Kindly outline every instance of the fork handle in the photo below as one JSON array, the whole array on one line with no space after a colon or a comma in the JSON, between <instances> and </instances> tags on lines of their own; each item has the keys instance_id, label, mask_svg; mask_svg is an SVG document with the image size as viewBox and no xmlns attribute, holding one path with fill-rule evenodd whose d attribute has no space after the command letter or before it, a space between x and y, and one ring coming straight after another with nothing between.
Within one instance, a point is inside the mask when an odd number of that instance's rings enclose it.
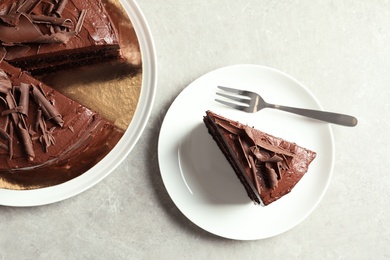
<instances>
[{"instance_id":1,"label":"fork handle","mask_svg":"<svg viewBox=\"0 0 390 260\"><path fill-rule=\"evenodd\" d=\"M352 127L357 125L358 120L355 117L343 114L336 113L317 110L305 109L301 108L297 108L285 106L271 104L267 104L266 107L277 109L296 114L318 120L324 121L335 124Z\"/></svg>"}]
</instances>

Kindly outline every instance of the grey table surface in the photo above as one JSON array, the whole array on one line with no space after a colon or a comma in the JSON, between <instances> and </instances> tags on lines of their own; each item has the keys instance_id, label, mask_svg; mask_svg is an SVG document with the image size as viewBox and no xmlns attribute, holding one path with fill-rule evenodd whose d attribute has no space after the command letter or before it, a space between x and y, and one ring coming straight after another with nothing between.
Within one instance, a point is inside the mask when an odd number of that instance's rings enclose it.
<instances>
[{"instance_id":1,"label":"grey table surface","mask_svg":"<svg viewBox=\"0 0 390 260\"><path fill-rule=\"evenodd\" d=\"M388 194L390 190L388 163L390 151L389 122L390 104L390 0L298 1L245 0L241 1L139 0L139 4L150 26L155 43L158 62L158 87L154 107L144 133L128 157L113 173L95 186L79 195L58 203L38 207L24 208L0 207L0 259L245 259L390 259L390 214ZM329 187L322 201L310 216L294 228L278 236L263 240L238 241L221 238L202 230L187 219L173 203L162 182L157 157L158 134L167 109L178 94L191 82L205 73L223 66L243 63L266 65L285 72L305 84L319 100L325 109L354 115L360 120L356 128L333 126L336 149L334 173Z\"/></svg>"}]
</instances>

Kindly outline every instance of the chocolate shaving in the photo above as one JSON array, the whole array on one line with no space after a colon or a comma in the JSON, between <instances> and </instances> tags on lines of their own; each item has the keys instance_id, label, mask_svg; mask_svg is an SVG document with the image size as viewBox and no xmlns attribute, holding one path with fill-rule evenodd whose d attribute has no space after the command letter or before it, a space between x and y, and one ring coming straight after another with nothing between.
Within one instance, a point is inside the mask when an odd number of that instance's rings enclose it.
<instances>
[{"instance_id":1,"label":"chocolate shaving","mask_svg":"<svg viewBox=\"0 0 390 260\"><path fill-rule=\"evenodd\" d=\"M257 172L257 168L254 161L252 157L249 157L250 163L252 165L251 170L252 168L252 173L255 185L256 185L256 188L259 194L261 193L261 187L260 183L258 179Z\"/></svg>"},{"instance_id":2,"label":"chocolate shaving","mask_svg":"<svg viewBox=\"0 0 390 260\"><path fill-rule=\"evenodd\" d=\"M53 11L55 6L54 4L47 2L45 6L42 8L43 12L43 13L48 14L52 14Z\"/></svg>"},{"instance_id":3,"label":"chocolate shaving","mask_svg":"<svg viewBox=\"0 0 390 260\"><path fill-rule=\"evenodd\" d=\"M78 34L74 31L72 32L56 32L49 35L48 34L42 35L41 36L36 38L36 39L30 42L34 43L43 43L48 44L57 43L55 44L65 43L71 38L77 35Z\"/></svg>"},{"instance_id":4,"label":"chocolate shaving","mask_svg":"<svg viewBox=\"0 0 390 260\"><path fill-rule=\"evenodd\" d=\"M2 62L5 58L7 54L7 53L6 49L2 46L0 46L0 62Z\"/></svg>"},{"instance_id":5,"label":"chocolate shaving","mask_svg":"<svg viewBox=\"0 0 390 260\"><path fill-rule=\"evenodd\" d=\"M25 150L27 154L27 157L29 161L33 161L35 155L32 143L32 140L30 135L27 129L23 126L21 122L17 125L17 128L21 136L24 146Z\"/></svg>"},{"instance_id":6,"label":"chocolate shaving","mask_svg":"<svg viewBox=\"0 0 390 260\"><path fill-rule=\"evenodd\" d=\"M215 118L215 123L223 128L227 131L231 133L236 135L240 135L242 133L242 129L239 128L231 124L230 123L225 121L218 118Z\"/></svg>"},{"instance_id":7,"label":"chocolate shaving","mask_svg":"<svg viewBox=\"0 0 390 260\"><path fill-rule=\"evenodd\" d=\"M87 10L86 12L86 10L82 10L81 12L77 23L75 29L76 34L77 34L81 31L82 25L83 25Z\"/></svg>"},{"instance_id":8,"label":"chocolate shaving","mask_svg":"<svg viewBox=\"0 0 390 260\"><path fill-rule=\"evenodd\" d=\"M38 124L38 128L41 130L42 134L39 138L39 140L41 143L45 151L46 152L47 152L50 145L55 144L55 139L53 135L53 131L55 130L55 127L53 127L49 130L47 130L47 126L45 120L43 120L42 113L38 113L39 117L37 118Z\"/></svg>"},{"instance_id":9,"label":"chocolate shaving","mask_svg":"<svg viewBox=\"0 0 390 260\"><path fill-rule=\"evenodd\" d=\"M39 0L26 0L19 5L17 9L13 8L6 14L0 14L0 39L2 46L7 46L30 43L49 43L47 44L66 43L71 38L77 35L80 31L83 25L86 14L86 10L81 10L75 26L70 18L62 18L61 15L68 1L65 0L58 2L56 8L51 7L45 8L47 3L43 2L41 10L48 12L39 15L31 12L35 7L42 2Z\"/></svg>"},{"instance_id":10,"label":"chocolate shaving","mask_svg":"<svg viewBox=\"0 0 390 260\"><path fill-rule=\"evenodd\" d=\"M266 162L268 163L265 163L265 171L264 178L266 182L267 187L272 188L270 189L275 189L278 185L278 177L276 173L271 164L271 163Z\"/></svg>"},{"instance_id":11,"label":"chocolate shaving","mask_svg":"<svg viewBox=\"0 0 390 260\"><path fill-rule=\"evenodd\" d=\"M19 101L19 107L21 107L20 113L24 114L26 116L28 115L29 99L29 93L30 85L25 83L21 83L19 87L20 94Z\"/></svg>"},{"instance_id":12,"label":"chocolate shaving","mask_svg":"<svg viewBox=\"0 0 390 260\"><path fill-rule=\"evenodd\" d=\"M281 180L282 178L282 170L286 170L283 165L284 163L285 165L284 161L280 161L282 162L277 162L276 165L276 172L278 176L278 180Z\"/></svg>"},{"instance_id":13,"label":"chocolate shaving","mask_svg":"<svg viewBox=\"0 0 390 260\"><path fill-rule=\"evenodd\" d=\"M4 23L5 26L14 27L18 24L19 20L19 13L18 15L14 14L6 14L4 15L0 15L0 22Z\"/></svg>"},{"instance_id":14,"label":"chocolate shaving","mask_svg":"<svg viewBox=\"0 0 390 260\"><path fill-rule=\"evenodd\" d=\"M5 140L9 141L11 138L7 132L0 128L0 137Z\"/></svg>"},{"instance_id":15,"label":"chocolate shaving","mask_svg":"<svg viewBox=\"0 0 390 260\"><path fill-rule=\"evenodd\" d=\"M251 139L254 143L262 148L267 150L278 154L283 154L292 157L294 157L294 153L291 152L287 150L280 148L277 146L270 144L268 140L263 140L259 138L254 138L252 132L252 128L247 126L246 128L245 126L245 132Z\"/></svg>"},{"instance_id":16,"label":"chocolate shaving","mask_svg":"<svg viewBox=\"0 0 390 260\"><path fill-rule=\"evenodd\" d=\"M238 141L240 144L240 146L245 157L248 165L251 169L252 166L249 160L248 152L249 148L245 142L242 142L240 136L238 136Z\"/></svg>"},{"instance_id":17,"label":"chocolate shaving","mask_svg":"<svg viewBox=\"0 0 390 260\"><path fill-rule=\"evenodd\" d=\"M270 157L269 153L264 150L261 149L257 146L253 146L249 148L252 153L259 161L264 162L268 161L270 158Z\"/></svg>"},{"instance_id":18,"label":"chocolate shaving","mask_svg":"<svg viewBox=\"0 0 390 260\"><path fill-rule=\"evenodd\" d=\"M41 109L42 109L43 113L48 120L52 120L62 127L64 123L64 122L61 115L56 109L45 97L38 88L32 85L32 90L31 92L35 102L40 105Z\"/></svg>"},{"instance_id":19,"label":"chocolate shaving","mask_svg":"<svg viewBox=\"0 0 390 260\"><path fill-rule=\"evenodd\" d=\"M29 13L42 1L40 0L27 0L23 2L22 1L18 2L21 3L16 11L16 12L20 13L25 12L25 13Z\"/></svg>"},{"instance_id":20,"label":"chocolate shaving","mask_svg":"<svg viewBox=\"0 0 390 260\"><path fill-rule=\"evenodd\" d=\"M5 52L4 60L11 60L22 56L26 53L31 49L29 46L25 45L20 45L12 44L12 46L8 46L7 49L9 50ZM6 45L4 42L3 45Z\"/></svg>"},{"instance_id":21,"label":"chocolate shaving","mask_svg":"<svg viewBox=\"0 0 390 260\"><path fill-rule=\"evenodd\" d=\"M30 136L33 136L37 133L32 129L31 124L28 128L28 133L29 131Z\"/></svg>"},{"instance_id":22,"label":"chocolate shaving","mask_svg":"<svg viewBox=\"0 0 390 260\"><path fill-rule=\"evenodd\" d=\"M25 121L21 113L11 113L11 116L13 120L13 122L16 126L19 133L21 137L24 148L28 158L28 160L32 161L34 159L35 155L33 148L32 143L31 137L28 130L27 129ZM12 92L10 92L6 94L6 99L9 110L16 110L16 102Z\"/></svg>"},{"instance_id":23,"label":"chocolate shaving","mask_svg":"<svg viewBox=\"0 0 390 260\"><path fill-rule=\"evenodd\" d=\"M68 2L67 0L59 0L59 3L54 13L59 17L61 17L61 15L65 7Z\"/></svg>"},{"instance_id":24,"label":"chocolate shaving","mask_svg":"<svg viewBox=\"0 0 390 260\"><path fill-rule=\"evenodd\" d=\"M5 98L8 106L9 110L14 110L16 107L16 102L12 93L10 92L8 92ZM11 113L11 116L15 125L18 125L20 120L20 119L17 113Z\"/></svg>"},{"instance_id":25,"label":"chocolate shaving","mask_svg":"<svg viewBox=\"0 0 390 260\"><path fill-rule=\"evenodd\" d=\"M7 128L9 123L9 118L8 116L3 119L5 120L1 122L2 124L1 123L0 128L4 130L5 132ZM7 105L6 100L4 98L0 96L0 100L4 102L5 105Z\"/></svg>"},{"instance_id":26,"label":"chocolate shaving","mask_svg":"<svg viewBox=\"0 0 390 260\"><path fill-rule=\"evenodd\" d=\"M12 88L12 84L6 73L2 70L0 70L0 93L2 93L7 94Z\"/></svg>"},{"instance_id":27,"label":"chocolate shaving","mask_svg":"<svg viewBox=\"0 0 390 260\"><path fill-rule=\"evenodd\" d=\"M12 13L16 12L17 4L15 1L14 3L12 3L7 13Z\"/></svg>"},{"instance_id":28,"label":"chocolate shaving","mask_svg":"<svg viewBox=\"0 0 390 260\"><path fill-rule=\"evenodd\" d=\"M283 161L283 158L282 158L276 154L275 154L270 158L269 159L267 162L279 162Z\"/></svg>"},{"instance_id":29,"label":"chocolate shaving","mask_svg":"<svg viewBox=\"0 0 390 260\"><path fill-rule=\"evenodd\" d=\"M30 15L34 23L43 23L53 25L61 26L66 28L70 28L73 26L73 22L69 19L61 18L52 16L36 15Z\"/></svg>"},{"instance_id":30,"label":"chocolate shaving","mask_svg":"<svg viewBox=\"0 0 390 260\"><path fill-rule=\"evenodd\" d=\"M3 149L8 152L9 150L8 146L0 142L0 148Z\"/></svg>"},{"instance_id":31,"label":"chocolate shaving","mask_svg":"<svg viewBox=\"0 0 390 260\"><path fill-rule=\"evenodd\" d=\"M52 120L56 123L61 126L64 124L62 117L50 101L46 97L43 92L40 85L36 86L21 82L19 87L12 86L12 83L7 75L4 71L0 70L0 92L4 95L0 97L0 101L3 101L7 109L2 111L0 115L6 118L0 127L0 138L8 142L8 146L1 142L0 143L0 149L7 149L11 160L13 156L13 146L14 126L17 129L28 160L33 162L35 155L33 141L39 139L41 142L45 151L47 152L49 146L56 143L53 133L57 127L51 127L48 131L44 117L48 120ZM33 125L27 125L26 118L28 115L30 103L30 95L39 107L37 114L36 123ZM34 137L39 129L43 134L39 137ZM15 92L19 92L17 96L18 98L18 103L15 98ZM7 132L7 128L9 129L9 133ZM8 118L12 119L10 122Z\"/></svg>"},{"instance_id":32,"label":"chocolate shaving","mask_svg":"<svg viewBox=\"0 0 390 260\"><path fill-rule=\"evenodd\" d=\"M34 25L33 21L27 14L23 13L19 13L9 17L11 18L7 19L16 24L13 26L4 26L0 25L0 41L7 43L21 43L36 42L43 34L38 27ZM7 22L9 24L12 22ZM0 18L1 19L4 21L4 19Z\"/></svg>"},{"instance_id":33,"label":"chocolate shaving","mask_svg":"<svg viewBox=\"0 0 390 260\"><path fill-rule=\"evenodd\" d=\"M37 115L36 117L34 129L37 131L39 130L40 122L40 121L42 117L42 110L40 109L37 110Z\"/></svg>"},{"instance_id":34,"label":"chocolate shaving","mask_svg":"<svg viewBox=\"0 0 390 260\"><path fill-rule=\"evenodd\" d=\"M14 107L14 108L2 111L0 115L3 116L8 115L14 113L22 113L23 108L21 106L18 106Z\"/></svg>"},{"instance_id":35,"label":"chocolate shaving","mask_svg":"<svg viewBox=\"0 0 390 260\"><path fill-rule=\"evenodd\" d=\"M14 132L14 128L13 124L9 124L9 126L10 138L8 148L9 146L9 159L11 160L13 156L13 142Z\"/></svg>"},{"instance_id":36,"label":"chocolate shaving","mask_svg":"<svg viewBox=\"0 0 390 260\"><path fill-rule=\"evenodd\" d=\"M256 144L254 140L255 139L251 130L252 130L252 128L248 126L246 126L245 125L244 130L245 133L252 142L254 146Z\"/></svg>"},{"instance_id":37,"label":"chocolate shaving","mask_svg":"<svg viewBox=\"0 0 390 260\"><path fill-rule=\"evenodd\" d=\"M5 131L7 130L9 121L7 116L4 125L4 129L2 128L0 128L0 138L1 138L6 141L7 145L2 142L0 142L0 148L3 149L9 153L10 157L11 160L12 156L12 137ZM3 98L2 100L4 100Z\"/></svg>"}]
</instances>

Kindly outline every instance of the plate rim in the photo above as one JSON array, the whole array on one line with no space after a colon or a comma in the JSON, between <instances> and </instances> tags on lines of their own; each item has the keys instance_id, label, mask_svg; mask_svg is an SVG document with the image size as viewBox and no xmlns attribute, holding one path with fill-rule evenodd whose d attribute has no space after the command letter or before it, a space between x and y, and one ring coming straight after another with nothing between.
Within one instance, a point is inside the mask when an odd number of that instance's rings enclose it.
<instances>
[{"instance_id":1,"label":"plate rim","mask_svg":"<svg viewBox=\"0 0 390 260\"><path fill-rule=\"evenodd\" d=\"M183 210L171 193L167 186L166 179L164 175L161 163L162 159L160 154L162 134L164 130L164 126L166 119L175 103L186 90L192 85L202 78L212 73L214 73L220 70L237 67L255 67L275 72L289 79L301 87L313 100L322 111L323 107L317 98L305 85L286 73L277 69L265 65L244 63L242 64L237 64L221 67L210 71L202 75L187 85L178 95L170 105L166 113L161 126L158 143L158 160L161 176L165 187L170 197L176 206L185 217L200 228L212 234L229 239L242 240L255 240L269 238L283 233L291 229L299 224L309 216L320 203L329 187L329 185L333 175L335 159L335 144L333 131L330 124L327 125L327 132L331 141L330 146L329 171L326 175L327 180L322 190L315 203L297 221L282 231L268 236L255 238L251 237L245 238L240 237L240 238L229 236L225 236L209 230L201 226L192 219L191 216L188 216L188 212L183 212Z\"/></svg>"}]
</instances>

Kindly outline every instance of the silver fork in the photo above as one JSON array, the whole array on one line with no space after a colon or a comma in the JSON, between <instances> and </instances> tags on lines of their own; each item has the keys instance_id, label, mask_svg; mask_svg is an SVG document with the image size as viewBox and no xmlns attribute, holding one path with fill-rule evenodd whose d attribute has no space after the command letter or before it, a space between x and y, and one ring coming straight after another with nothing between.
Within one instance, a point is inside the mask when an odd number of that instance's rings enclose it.
<instances>
[{"instance_id":1,"label":"silver fork","mask_svg":"<svg viewBox=\"0 0 390 260\"><path fill-rule=\"evenodd\" d=\"M219 99L215 99L215 101L242 111L253 113L265 108L272 108L281 110L318 120L325 121L329 123L337 124L351 127L356 126L358 121L355 117L347 115L335 113L316 110L307 109L290 107L272 104L266 102L261 96L256 93L249 91L236 89L222 86L218 86L218 88L228 93L217 92L216 94L223 97L239 103L234 103Z\"/></svg>"}]
</instances>

